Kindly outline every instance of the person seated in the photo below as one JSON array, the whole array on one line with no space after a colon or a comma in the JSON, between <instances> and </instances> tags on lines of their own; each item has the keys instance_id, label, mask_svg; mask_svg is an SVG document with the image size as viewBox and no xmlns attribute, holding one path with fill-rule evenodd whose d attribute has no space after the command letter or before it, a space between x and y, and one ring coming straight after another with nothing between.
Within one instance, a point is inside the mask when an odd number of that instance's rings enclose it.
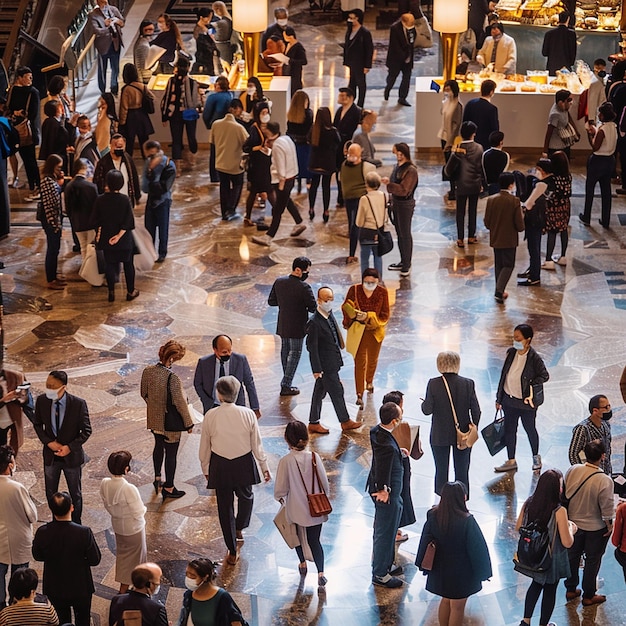
<instances>
[{"instance_id":1,"label":"person seated","mask_svg":"<svg viewBox=\"0 0 626 626\"><path fill-rule=\"evenodd\" d=\"M484 43L477 56L477 60L484 66L492 66L493 71L507 75L511 75L516 73L516 61L517 53L515 40L504 32L504 25L500 22L495 22L491 27L491 35L485 39Z\"/></svg>"},{"instance_id":2,"label":"person seated","mask_svg":"<svg viewBox=\"0 0 626 626\"><path fill-rule=\"evenodd\" d=\"M458 60L456 72L457 75L463 75L467 74L468 70L468 66L472 59L472 54L471 49L467 47L462 47L459 55Z\"/></svg>"},{"instance_id":3,"label":"person seated","mask_svg":"<svg viewBox=\"0 0 626 626\"><path fill-rule=\"evenodd\" d=\"M2 610L0 621L4 626L23 626L27 624L42 626L58 626L59 620L56 611L49 601L45 597L36 598L36 592L39 581L37 572L33 569L26 567L21 567L12 574L8 587L9 595L13 599L13 603Z\"/></svg>"}]
</instances>

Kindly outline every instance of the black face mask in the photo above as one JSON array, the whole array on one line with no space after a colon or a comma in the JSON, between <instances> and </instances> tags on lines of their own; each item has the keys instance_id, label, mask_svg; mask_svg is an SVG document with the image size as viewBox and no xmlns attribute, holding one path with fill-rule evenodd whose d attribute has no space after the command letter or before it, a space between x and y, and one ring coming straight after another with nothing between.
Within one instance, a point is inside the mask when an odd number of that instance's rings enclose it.
<instances>
[{"instance_id":1,"label":"black face mask","mask_svg":"<svg viewBox=\"0 0 626 626\"><path fill-rule=\"evenodd\" d=\"M219 359L222 363L224 363L230 360L231 355L222 355L224 356L220 356Z\"/></svg>"},{"instance_id":2,"label":"black face mask","mask_svg":"<svg viewBox=\"0 0 626 626\"><path fill-rule=\"evenodd\" d=\"M613 414L612 415L612 410L609 410L601 415L601 419L604 421L607 421L611 419Z\"/></svg>"},{"instance_id":3,"label":"black face mask","mask_svg":"<svg viewBox=\"0 0 626 626\"><path fill-rule=\"evenodd\" d=\"M309 273L307 270L306 272L302 272L301 277L300 275L300 280L304 282L305 281L306 281L309 275Z\"/></svg>"},{"instance_id":4,"label":"black face mask","mask_svg":"<svg viewBox=\"0 0 626 626\"><path fill-rule=\"evenodd\" d=\"M115 156L119 157L123 157L124 153L124 149L115 149L114 152Z\"/></svg>"}]
</instances>

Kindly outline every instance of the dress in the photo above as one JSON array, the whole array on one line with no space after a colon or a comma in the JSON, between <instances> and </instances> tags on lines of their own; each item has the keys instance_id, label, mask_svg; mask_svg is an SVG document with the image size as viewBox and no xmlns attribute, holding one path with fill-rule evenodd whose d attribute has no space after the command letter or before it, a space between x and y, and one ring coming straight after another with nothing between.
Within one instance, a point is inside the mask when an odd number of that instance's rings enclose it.
<instances>
[{"instance_id":1,"label":"dress","mask_svg":"<svg viewBox=\"0 0 626 626\"><path fill-rule=\"evenodd\" d=\"M568 229L571 208L570 199L572 191L572 179L570 174L563 176L553 175L554 190L546 198L545 221L545 232L550 231L562 232Z\"/></svg>"},{"instance_id":2,"label":"dress","mask_svg":"<svg viewBox=\"0 0 626 626\"><path fill-rule=\"evenodd\" d=\"M493 576L489 551L482 533L473 515L453 519L445 533L441 530L434 509L427 511L427 519L423 529L415 563L420 568L429 542L434 540L437 546L432 570L424 573L428 576L425 589L444 598L457 599L466 598L482 590L482 581Z\"/></svg>"}]
</instances>

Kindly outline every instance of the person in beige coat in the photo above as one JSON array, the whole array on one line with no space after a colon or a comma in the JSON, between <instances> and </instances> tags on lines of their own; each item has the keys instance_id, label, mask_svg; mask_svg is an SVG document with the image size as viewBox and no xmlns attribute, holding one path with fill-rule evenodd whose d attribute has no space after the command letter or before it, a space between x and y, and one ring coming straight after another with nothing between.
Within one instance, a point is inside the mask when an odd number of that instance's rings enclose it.
<instances>
[{"instance_id":1,"label":"person in beige coat","mask_svg":"<svg viewBox=\"0 0 626 626\"><path fill-rule=\"evenodd\" d=\"M9 445L1 445L0 450L0 609L6 607L6 576L10 564L12 573L22 567L28 567L31 556L31 550L33 537L32 524L37 521L37 510L26 488L11 477L16 469L14 450Z\"/></svg>"},{"instance_id":2,"label":"person in beige coat","mask_svg":"<svg viewBox=\"0 0 626 626\"><path fill-rule=\"evenodd\" d=\"M159 363L146 367L142 373L141 386L141 395L147 406L147 428L152 431L155 441L153 452L153 458L155 477L153 484L156 495L162 486L161 494L164 502L167 498L180 498L186 493L175 488L174 481L177 459L177 453L182 432L165 431L165 416L168 406L168 397L175 408L179 411L188 432L192 431L193 423L184 393L181 380L170 368L173 363L183 358L187 349L176 341L171 340L159 348ZM161 483L161 468L165 456L165 482Z\"/></svg>"},{"instance_id":3,"label":"person in beige coat","mask_svg":"<svg viewBox=\"0 0 626 626\"><path fill-rule=\"evenodd\" d=\"M23 443L23 413L28 413L32 419L34 412L34 407L32 403L32 398L27 390L23 391L17 390L18 386L22 385L26 382L23 373L3 368L0 372L0 446L8 442L16 455Z\"/></svg>"}]
</instances>

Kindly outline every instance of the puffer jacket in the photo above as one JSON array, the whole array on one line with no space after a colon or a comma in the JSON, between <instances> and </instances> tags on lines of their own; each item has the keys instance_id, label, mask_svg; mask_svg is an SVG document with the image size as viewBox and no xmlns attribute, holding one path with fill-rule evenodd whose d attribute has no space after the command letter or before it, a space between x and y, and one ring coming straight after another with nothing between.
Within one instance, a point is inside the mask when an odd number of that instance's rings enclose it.
<instances>
[{"instance_id":1,"label":"puffer jacket","mask_svg":"<svg viewBox=\"0 0 626 626\"><path fill-rule=\"evenodd\" d=\"M457 193L464 195L473 195L481 193L483 176L482 167L482 158L483 150L481 146L474 141L464 141L459 145L457 150L453 151L445 167L445 174L456 181Z\"/></svg>"}]
</instances>

